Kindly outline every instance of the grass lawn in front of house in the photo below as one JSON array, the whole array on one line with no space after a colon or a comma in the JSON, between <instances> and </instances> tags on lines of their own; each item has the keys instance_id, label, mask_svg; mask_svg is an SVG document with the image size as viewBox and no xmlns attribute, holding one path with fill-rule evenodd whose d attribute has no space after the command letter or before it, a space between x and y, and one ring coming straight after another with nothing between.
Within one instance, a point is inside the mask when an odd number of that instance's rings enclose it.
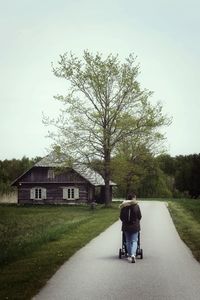
<instances>
[{"instance_id":1,"label":"grass lawn in front of house","mask_svg":"<svg viewBox=\"0 0 200 300\"><path fill-rule=\"evenodd\" d=\"M119 218L119 210L116 206L106 209L100 206L91 211L88 206L32 206L0 205L0 266L1 270L0 275L0 299L31 299L64 262L70 258L75 252L86 244L93 238L99 234Z\"/></svg>"}]
</instances>

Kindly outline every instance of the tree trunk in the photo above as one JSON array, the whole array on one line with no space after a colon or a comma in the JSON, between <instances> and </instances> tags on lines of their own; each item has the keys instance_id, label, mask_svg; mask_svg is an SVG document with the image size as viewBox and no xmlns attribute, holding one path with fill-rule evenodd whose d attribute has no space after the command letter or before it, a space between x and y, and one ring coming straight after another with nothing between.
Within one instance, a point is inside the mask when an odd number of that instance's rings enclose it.
<instances>
[{"instance_id":1,"label":"tree trunk","mask_svg":"<svg viewBox=\"0 0 200 300\"><path fill-rule=\"evenodd\" d=\"M131 182L132 174L133 173L129 172L126 177L126 199L128 199L128 196L131 192Z\"/></svg>"},{"instance_id":2,"label":"tree trunk","mask_svg":"<svg viewBox=\"0 0 200 300\"><path fill-rule=\"evenodd\" d=\"M110 154L108 151L105 156L104 165L104 173L105 189L105 206L107 207L111 206L111 202L112 198L111 200L110 183Z\"/></svg>"},{"instance_id":3,"label":"tree trunk","mask_svg":"<svg viewBox=\"0 0 200 300\"><path fill-rule=\"evenodd\" d=\"M126 199L128 199L128 195L130 194L130 182L128 181L126 185Z\"/></svg>"},{"instance_id":4,"label":"tree trunk","mask_svg":"<svg viewBox=\"0 0 200 300\"><path fill-rule=\"evenodd\" d=\"M106 207L110 207L111 206L111 202L110 187L109 180L107 180L109 181L105 180L105 205Z\"/></svg>"}]
</instances>

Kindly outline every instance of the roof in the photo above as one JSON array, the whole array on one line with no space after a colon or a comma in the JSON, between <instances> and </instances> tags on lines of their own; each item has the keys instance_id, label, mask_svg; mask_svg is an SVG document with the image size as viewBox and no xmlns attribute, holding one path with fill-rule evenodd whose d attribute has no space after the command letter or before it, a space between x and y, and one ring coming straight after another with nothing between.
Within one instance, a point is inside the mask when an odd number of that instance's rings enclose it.
<instances>
[{"instance_id":1,"label":"roof","mask_svg":"<svg viewBox=\"0 0 200 300\"><path fill-rule=\"evenodd\" d=\"M72 169L89 182L94 186L104 186L105 184L103 177L98 173L90 168L86 167L85 165L75 164L75 163L69 166L67 166L66 160L66 156L61 155L57 156L55 152L52 152L46 156L36 163L31 169L34 167L43 167L56 168L61 167L65 168L69 167ZM23 175L29 171L29 170L23 174L12 183L12 185L18 181ZM117 185L111 181L110 180L110 185Z\"/></svg>"}]
</instances>

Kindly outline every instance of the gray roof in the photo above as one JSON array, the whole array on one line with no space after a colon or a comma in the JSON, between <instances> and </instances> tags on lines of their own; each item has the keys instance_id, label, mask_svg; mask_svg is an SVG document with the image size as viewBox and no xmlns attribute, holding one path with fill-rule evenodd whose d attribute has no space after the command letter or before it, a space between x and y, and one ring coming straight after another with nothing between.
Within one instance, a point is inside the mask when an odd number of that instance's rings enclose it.
<instances>
[{"instance_id":1,"label":"gray roof","mask_svg":"<svg viewBox=\"0 0 200 300\"><path fill-rule=\"evenodd\" d=\"M57 153L52 152L46 156L39 161L33 166L36 167L61 167L66 166L66 160L63 155L62 157L61 155L59 156L55 154Z\"/></svg>"},{"instance_id":2,"label":"gray roof","mask_svg":"<svg viewBox=\"0 0 200 300\"><path fill-rule=\"evenodd\" d=\"M100 174L93 170L89 168L84 165L76 164L74 163L69 166L67 165L65 157L61 155L57 155L53 152L50 153L50 154L46 156L34 165L34 167L69 167L71 168L80 175L92 184L92 185L97 186L101 186L105 185L104 179L103 178ZM110 185L116 185L116 184L110 181Z\"/></svg>"}]
</instances>

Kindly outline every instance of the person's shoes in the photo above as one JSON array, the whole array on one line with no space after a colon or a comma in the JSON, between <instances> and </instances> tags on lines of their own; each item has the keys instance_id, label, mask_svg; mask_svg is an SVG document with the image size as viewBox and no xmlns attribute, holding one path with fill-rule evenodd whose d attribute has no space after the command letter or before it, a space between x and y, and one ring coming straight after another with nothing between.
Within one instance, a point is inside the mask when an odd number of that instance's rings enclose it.
<instances>
[{"instance_id":1,"label":"person's shoes","mask_svg":"<svg viewBox=\"0 0 200 300\"><path fill-rule=\"evenodd\" d=\"M129 262L132 262L132 258L133 257L129 256L127 258Z\"/></svg>"},{"instance_id":2,"label":"person's shoes","mask_svg":"<svg viewBox=\"0 0 200 300\"><path fill-rule=\"evenodd\" d=\"M131 257L131 261L132 263L136 263L136 259L135 255L132 255Z\"/></svg>"}]
</instances>

